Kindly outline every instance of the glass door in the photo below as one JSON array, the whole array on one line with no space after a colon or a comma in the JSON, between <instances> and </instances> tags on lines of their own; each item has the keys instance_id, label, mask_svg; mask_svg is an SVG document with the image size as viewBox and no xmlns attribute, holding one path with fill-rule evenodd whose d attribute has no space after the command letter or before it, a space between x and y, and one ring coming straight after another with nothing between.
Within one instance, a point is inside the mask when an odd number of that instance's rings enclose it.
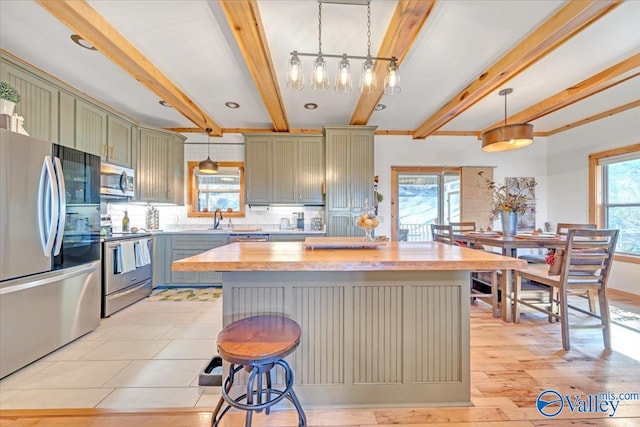
<instances>
[{"instance_id":1,"label":"glass door","mask_svg":"<svg viewBox=\"0 0 640 427\"><path fill-rule=\"evenodd\" d=\"M449 169L417 167L393 167L392 172L392 201L393 210L392 234L396 240L417 241L431 241L430 224L446 224L460 220L460 171L456 168Z\"/></svg>"}]
</instances>

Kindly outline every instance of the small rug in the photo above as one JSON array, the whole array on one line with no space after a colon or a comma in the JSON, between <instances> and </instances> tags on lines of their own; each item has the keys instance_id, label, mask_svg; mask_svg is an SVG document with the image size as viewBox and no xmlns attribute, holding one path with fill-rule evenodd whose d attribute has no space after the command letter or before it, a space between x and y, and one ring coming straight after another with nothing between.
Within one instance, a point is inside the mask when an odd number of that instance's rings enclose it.
<instances>
[{"instance_id":1,"label":"small rug","mask_svg":"<svg viewBox=\"0 0 640 427\"><path fill-rule=\"evenodd\" d=\"M219 299L222 295L222 289L220 288L207 287L203 288L193 288L177 287L175 288L171 288L155 289L149 297L149 301L213 301Z\"/></svg>"},{"instance_id":2,"label":"small rug","mask_svg":"<svg viewBox=\"0 0 640 427\"><path fill-rule=\"evenodd\" d=\"M614 306L610 306L610 316L612 322L618 325L635 331L640 333L640 314L626 311Z\"/></svg>"}]
</instances>

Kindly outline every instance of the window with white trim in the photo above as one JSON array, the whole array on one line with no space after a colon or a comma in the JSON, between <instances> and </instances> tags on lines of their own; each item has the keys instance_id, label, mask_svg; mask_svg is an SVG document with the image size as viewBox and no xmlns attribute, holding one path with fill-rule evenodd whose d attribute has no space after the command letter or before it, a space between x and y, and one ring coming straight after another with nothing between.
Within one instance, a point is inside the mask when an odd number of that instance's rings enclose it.
<instances>
[{"instance_id":1,"label":"window with white trim","mask_svg":"<svg viewBox=\"0 0 640 427\"><path fill-rule=\"evenodd\" d=\"M640 151L636 150L628 153L598 159L601 173L601 192L602 220L604 228L619 229L620 233L616 249L616 253L623 255L640 256Z\"/></svg>"}]
</instances>

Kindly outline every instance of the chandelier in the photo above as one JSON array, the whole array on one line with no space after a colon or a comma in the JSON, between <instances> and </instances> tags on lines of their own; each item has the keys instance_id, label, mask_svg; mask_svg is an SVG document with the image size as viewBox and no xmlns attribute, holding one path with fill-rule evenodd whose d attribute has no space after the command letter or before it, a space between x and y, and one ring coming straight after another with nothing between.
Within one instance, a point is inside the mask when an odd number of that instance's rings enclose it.
<instances>
[{"instance_id":1,"label":"chandelier","mask_svg":"<svg viewBox=\"0 0 640 427\"><path fill-rule=\"evenodd\" d=\"M329 82L326 58L339 58L337 74L335 78L335 91L342 93L346 93L352 90L352 80L350 59L364 60L359 83L360 92L368 94L376 91L378 82L374 70L374 61L380 60L389 62L384 83L384 95L394 95L400 93L400 79L398 62L396 57L371 57L371 33L370 0L366 0L367 12L367 56L361 56L349 55L345 53L341 54L328 54L322 52L322 3L339 3L334 0L318 0L318 53L305 53L295 50L290 53L289 67L287 74L287 85L290 89L299 90L304 89L304 78L300 56L316 57L313 62L312 89L325 92L329 86ZM338 2L342 4L350 4L363 5L362 1L355 1L350 2L346 1Z\"/></svg>"},{"instance_id":2,"label":"chandelier","mask_svg":"<svg viewBox=\"0 0 640 427\"><path fill-rule=\"evenodd\" d=\"M488 130L481 135L482 143L482 151L487 152L494 152L507 151L525 147L533 143L533 125L529 124L507 124L507 95L514 91L510 87L499 91L499 95L505 97L504 106L504 125Z\"/></svg>"}]
</instances>

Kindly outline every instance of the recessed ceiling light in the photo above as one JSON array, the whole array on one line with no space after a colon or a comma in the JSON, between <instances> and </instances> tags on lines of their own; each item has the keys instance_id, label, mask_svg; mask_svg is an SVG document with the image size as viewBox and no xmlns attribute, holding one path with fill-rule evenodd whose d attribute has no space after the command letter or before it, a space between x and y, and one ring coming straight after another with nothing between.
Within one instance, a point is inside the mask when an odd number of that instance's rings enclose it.
<instances>
[{"instance_id":1,"label":"recessed ceiling light","mask_svg":"<svg viewBox=\"0 0 640 427\"><path fill-rule=\"evenodd\" d=\"M232 109L238 109L240 106L241 105L235 102L225 102L225 106Z\"/></svg>"},{"instance_id":2,"label":"recessed ceiling light","mask_svg":"<svg viewBox=\"0 0 640 427\"><path fill-rule=\"evenodd\" d=\"M97 50L96 48L84 39L77 34L72 34L71 37L72 41L78 45L86 49L91 50Z\"/></svg>"},{"instance_id":3,"label":"recessed ceiling light","mask_svg":"<svg viewBox=\"0 0 640 427\"><path fill-rule=\"evenodd\" d=\"M170 104L163 100L160 100L159 103L161 105L168 108L172 108L172 106Z\"/></svg>"},{"instance_id":4,"label":"recessed ceiling light","mask_svg":"<svg viewBox=\"0 0 640 427\"><path fill-rule=\"evenodd\" d=\"M314 110L318 108L318 105L314 103L306 103L305 105L304 103L304 108L310 110Z\"/></svg>"},{"instance_id":5,"label":"recessed ceiling light","mask_svg":"<svg viewBox=\"0 0 640 427\"><path fill-rule=\"evenodd\" d=\"M375 108L375 111L380 111L386 109L387 106L384 104L377 104Z\"/></svg>"}]
</instances>

